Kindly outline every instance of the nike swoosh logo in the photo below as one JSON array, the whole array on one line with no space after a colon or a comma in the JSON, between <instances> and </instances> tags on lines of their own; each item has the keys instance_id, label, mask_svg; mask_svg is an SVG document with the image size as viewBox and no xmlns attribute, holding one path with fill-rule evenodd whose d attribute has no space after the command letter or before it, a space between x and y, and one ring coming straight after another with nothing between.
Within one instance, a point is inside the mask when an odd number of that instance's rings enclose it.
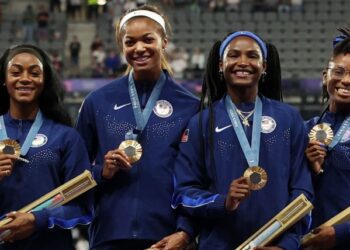
<instances>
[{"instance_id":1,"label":"nike swoosh logo","mask_svg":"<svg viewBox=\"0 0 350 250\"><path fill-rule=\"evenodd\" d=\"M232 125L230 125L220 128L218 126L215 128L215 132L219 133L226 129L230 127L232 127Z\"/></svg>"},{"instance_id":2,"label":"nike swoosh logo","mask_svg":"<svg viewBox=\"0 0 350 250\"><path fill-rule=\"evenodd\" d=\"M114 110L118 110L125 107L129 105L131 105L131 103L126 103L128 104L124 104L119 106L116 104L115 103Z\"/></svg>"}]
</instances>

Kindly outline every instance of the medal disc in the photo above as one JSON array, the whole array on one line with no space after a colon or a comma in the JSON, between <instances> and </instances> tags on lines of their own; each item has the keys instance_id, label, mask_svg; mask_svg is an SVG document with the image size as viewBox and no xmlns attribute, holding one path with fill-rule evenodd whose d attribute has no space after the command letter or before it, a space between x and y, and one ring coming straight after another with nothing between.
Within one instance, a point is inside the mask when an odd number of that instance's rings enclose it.
<instances>
[{"instance_id":1,"label":"medal disc","mask_svg":"<svg viewBox=\"0 0 350 250\"><path fill-rule=\"evenodd\" d=\"M332 142L334 134L330 126L324 123L320 124L318 124L314 126L308 134L310 141L317 141L322 143L326 145L328 145Z\"/></svg>"},{"instance_id":2,"label":"medal disc","mask_svg":"<svg viewBox=\"0 0 350 250\"><path fill-rule=\"evenodd\" d=\"M0 154L4 154L15 155L16 157L20 157L20 146L17 142L17 141L9 139L4 139L6 140L0 141Z\"/></svg>"},{"instance_id":3,"label":"medal disc","mask_svg":"<svg viewBox=\"0 0 350 250\"><path fill-rule=\"evenodd\" d=\"M254 167L249 167L244 173L244 177L246 177L251 190L259 190L263 188L266 185L268 178L266 171L262 168L258 166L252 166Z\"/></svg>"},{"instance_id":4,"label":"medal disc","mask_svg":"<svg viewBox=\"0 0 350 250\"><path fill-rule=\"evenodd\" d=\"M141 158L142 154L142 147L137 141L133 140L125 140L119 145L119 149L123 150L128 157L130 163L132 164L136 162Z\"/></svg>"}]
</instances>

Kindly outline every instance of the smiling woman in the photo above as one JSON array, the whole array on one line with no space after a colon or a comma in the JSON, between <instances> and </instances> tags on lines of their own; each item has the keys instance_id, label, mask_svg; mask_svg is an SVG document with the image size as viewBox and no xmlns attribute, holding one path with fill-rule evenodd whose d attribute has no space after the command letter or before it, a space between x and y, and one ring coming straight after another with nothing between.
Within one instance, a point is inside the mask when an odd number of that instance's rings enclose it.
<instances>
[{"instance_id":1,"label":"smiling woman","mask_svg":"<svg viewBox=\"0 0 350 250\"><path fill-rule=\"evenodd\" d=\"M10 97L10 108L12 111L14 117L16 117L17 109L20 107L32 110L36 112L39 106L39 97L43 90L44 85L43 78L43 66L39 59L35 56L29 53L21 53L16 55L9 61L8 65L6 86Z\"/></svg>"},{"instance_id":2,"label":"smiling woman","mask_svg":"<svg viewBox=\"0 0 350 250\"><path fill-rule=\"evenodd\" d=\"M327 107L320 117L316 117L307 122L307 129L309 130L315 126L321 128L325 125L335 134L332 141L326 145L316 140L309 143L306 153L309 163L315 174L314 178L315 188L315 196L313 216L313 228L320 227L316 230L313 230L313 238L304 246L311 249L325 249L344 250L349 248L350 240L350 223L346 222L333 226L319 226L344 209L350 206L350 201L348 193L350 186L350 158L349 156L350 144L349 130L350 118L350 34L349 32L344 36L336 38L332 57L327 66L323 72L323 84L324 96L328 99L328 103ZM324 128L323 132L328 132Z\"/></svg>"},{"instance_id":3,"label":"smiling woman","mask_svg":"<svg viewBox=\"0 0 350 250\"><path fill-rule=\"evenodd\" d=\"M173 191L173 169L182 133L190 119L198 109L198 100L191 94L172 79L172 71L166 59L165 50L168 43L168 35L170 27L164 15L154 6L146 5L139 8L130 10L121 18L116 28L116 37L128 63L126 75L91 93L85 100L78 118L77 128L85 140L90 154L90 160L95 163L93 170L95 179L100 183L96 195L96 215L90 229L90 237L91 248L95 250L143 250L150 247L157 249L184 249L194 235L194 229L186 217L177 215L171 208L170 203Z\"/></svg>"},{"instance_id":4,"label":"smiling woman","mask_svg":"<svg viewBox=\"0 0 350 250\"><path fill-rule=\"evenodd\" d=\"M21 249L25 250L36 249L73 249L72 238L69 229L80 223L89 223L91 219L90 197L86 196L59 208L47 209L28 213L12 212L21 208L90 168L87 152L81 137L74 129L67 126L70 122L68 114L64 110L62 104L62 87L51 65L49 57L40 49L31 45L19 45L5 51L0 60L0 81L4 83L0 88L0 141L11 141L7 148L13 145L20 145L16 150L20 151L20 157L15 157L13 150L1 150L0 155L0 215L14 219L9 223L0 228L0 250L10 250Z\"/></svg>"},{"instance_id":5,"label":"smiling woman","mask_svg":"<svg viewBox=\"0 0 350 250\"><path fill-rule=\"evenodd\" d=\"M180 150L175 165L176 186L172 204L181 214L193 216L196 221L202 221L199 238L199 250L219 249L224 250L235 249L300 194L304 193L309 199L312 195L311 180L303 155L307 140L306 132L301 117L295 109L278 101L281 97L281 79L278 52L274 46L266 43L254 33L247 31L238 31L230 34L220 42L215 43L209 54L202 91L201 112L191 119L187 128L188 133L185 141L180 144ZM258 246L253 249L298 249L298 239L305 231L306 227L299 223L270 246L262 248ZM204 108L206 101L208 106Z\"/></svg>"}]
</instances>

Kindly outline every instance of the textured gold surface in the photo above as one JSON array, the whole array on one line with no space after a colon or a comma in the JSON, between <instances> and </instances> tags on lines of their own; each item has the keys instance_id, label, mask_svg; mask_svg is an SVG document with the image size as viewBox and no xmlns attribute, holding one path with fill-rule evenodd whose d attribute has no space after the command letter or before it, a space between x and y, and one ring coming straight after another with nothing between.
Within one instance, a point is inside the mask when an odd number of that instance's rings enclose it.
<instances>
[{"instance_id":1,"label":"textured gold surface","mask_svg":"<svg viewBox=\"0 0 350 250\"><path fill-rule=\"evenodd\" d=\"M254 167L249 167L244 173L244 177L246 177L251 190L259 190L263 188L266 185L268 178L266 171L262 168L258 166L252 166Z\"/></svg>"},{"instance_id":2,"label":"textured gold surface","mask_svg":"<svg viewBox=\"0 0 350 250\"><path fill-rule=\"evenodd\" d=\"M330 126L324 123L320 124L318 124L314 126L308 134L310 141L317 141L322 143L326 145L328 145L332 142L334 134Z\"/></svg>"},{"instance_id":3,"label":"textured gold surface","mask_svg":"<svg viewBox=\"0 0 350 250\"><path fill-rule=\"evenodd\" d=\"M119 149L123 150L126 154L128 157L130 163L132 164L136 162L141 159L142 153L142 147L137 141L133 140L125 140L119 145Z\"/></svg>"}]
</instances>

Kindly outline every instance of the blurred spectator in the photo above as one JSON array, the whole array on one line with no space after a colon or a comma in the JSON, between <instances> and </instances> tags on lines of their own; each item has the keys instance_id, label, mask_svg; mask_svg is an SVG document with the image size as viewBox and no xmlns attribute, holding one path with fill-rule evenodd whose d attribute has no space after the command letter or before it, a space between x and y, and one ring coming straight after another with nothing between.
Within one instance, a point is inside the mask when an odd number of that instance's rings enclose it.
<instances>
[{"instance_id":1,"label":"blurred spectator","mask_svg":"<svg viewBox=\"0 0 350 250\"><path fill-rule=\"evenodd\" d=\"M130 9L136 8L136 4L134 0L126 0L123 6L123 10L124 12Z\"/></svg>"},{"instance_id":2,"label":"blurred spectator","mask_svg":"<svg viewBox=\"0 0 350 250\"><path fill-rule=\"evenodd\" d=\"M27 5L26 9L25 10L22 14L23 33L23 41L25 42L29 42L34 41L35 24L36 20L36 16L33 10L32 5Z\"/></svg>"},{"instance_id":3,"label":"blurred spectator","mask_svg":"<svg viewBox=\"0 0 350 250\"><path fill-rule=\"evenodd\" d=\"M277 11L278 5L280 0L264 0L266 1L266 5L265 10L268 11Z\"/></svg>"},{"instance_id":4,"label":"blurred spectator","mask_svg":"<svg viewBox=\"0 0 350 250\"><path fill-rule=\"evenodd\" d=\"M199 70L203 70L205 66L205 55L202 50L201 48L196 48L193 53L191 57L191 68L194 69Z\"/></svg>"},{"instance_id":5,"label":"blurred spectator","mask_svg":"<svg viewBox=\"0 0 350 250\"><path fill-rule=\"evenodd\" d=\"M62 32L56 29L54 29L52 35L52 40L54 41L58 41L62 39Z\"/></svg>"},{"instance_id":6,"label":"blurred spectator","mask_svg":"<svg viewBox=\"0 0 350 250\"><path fill-rule=\"evenodd\" d=\"M63 63L61 55L59 54L57 50L51 50L50 55L50 56L52 63L53 67L56 71L59 76L62 77L63 69Z\"/></svg>"},{"instance_id":7,"label":"blurred spectator","mask_svg":"<svg viewBox=\"0 0 350 250\"><path fill-rule=\"evenodd\" d=\"M227 7L226 8L227 11L236 11L236 13L239 9L240 0L226 0Z\"/></svg>"},{"instance_id":8,"label":"blurred spectator","mask_svg":"<svg viewBox=\"0 0 350 250\"><path fill-rule=\"evenodd\" d=\"M299 12L303 11L303 0L291 0L291 5L292 11L298 12L299 10Z\"/></svg>"},{"instance_id":9,"label":"blurred spectator","mask_svg":"<svg viewBox=\"0 0 350 250\"><path fill-rule=\"evenodd\" d=\"M66 12L67 8L67 0L60 0L60 4L61 8L60 6L62 12Z\"/></svg>"},{"instance_id":10,"label":"blurred spectator","mask_svg":"<svg viewBox=\"0 0 350 250\"><path fill-rule=\"evenodd\" d=\"M267 5L265 0L253 0L252 5L252 11L255 12L262 11L266 11L267 9Z\"/></svg>"},{"instance_id":11,"label":"blurred spectator","mask_svg":"<svg viewBox=\"0 0 350 250\"><path fill-rule=\"evenodd\" d=\"M96 61L96 63L100 63L100 64L104 65L104 64L106 57L106 53L103 45L100 45L97 49L92 52L92 56Z\"/></svg>"},{"instance_id":12,"label":"blurred spectator","mask_svg":"<svg viewBox=\"0 0 350 250\"><path fill-rule=\"evenodd\" d=\"M91 55L96 49L97 51L97 48L104 45L102 41L98 35L95 35L94 39L91 44L90 47Z\"/></svg>"},{"instance_id":13,"label":"blurred spectator","mask_svg":"<svg viewBox=\"0 0 350 250\"><path fill-rule=\"evenodd\" d=\"M197 15L198 18L199 13L200 15L201 9L201 8L198 3L198 0L193 0L189 7L189 9L191 13L191 15Z\"/></svg>"},{"instance_id":14,"label":"blurred spectator","mask_svg":"<svg viewBox=\"0 0 350 250\"><path fill-rule=\"evenodd\" d=\"M48 39L48 31L49 15L48 11L47 11L45 6L41 4L40 6L39 4L39 11L37 15L37 32L38 40L41 41L47 41Z\"/></svg>"},{"instance_id":15,"label":"blurred spectator","mask_svg":"<svg viewBox=\"0 0 350 250\"><path fill-rule=\"evenodd\" d=\"M59 12L61 12L61 1L59 0L50 0L50 11L51 13L56 12L56 10Z\"/></svg>"},{"instance_id":16,"label":"blurred spectator","mask_svg":"<svg viewBox=\"0 0 350 250\"><path fill-rule=\"evenodd\" d=\"M96 20L98 16L98 0L87 0L87 16L89 20Z\"/></svg>"},{"instance_id":17,"label":"blurred spectator","mask_svg":"<svg viewBox=\"0 0 350 250\"><path fill-rule=\"evenodd\" d=\"M175 51L176 45L171 41L169 41L166 48L166 53L169 58L169 61L171 61L173 57L173 55Z\"/></svg>"},{"instance_id":18,"label":"blurred spectator","mask_svg":"<svg viewBox=\"0 0 350 250\"><path fill-rule=\"evenodd\" d=\"M291 1L289 0L280 0L278 1L278 5L277 9L279 13L289 13L291 8Z\"/></svg>"},{"instance_id":19,"label":"blurred spectator","mask_svg":"<svg viewBox=\"0 0 350 250\"><path fill-rule=\"evenodd\" d=\"M68 12L71 19L78 21L81 20L81 12L82 0L69 0L68 9L67 13Z\"/></svg>"},{"instance_id":20,"label":"blurred spectator","mask_svg":"<svg viewBox=\"0 0 350 250\"><path fill-rule=\"evenodd\" d=\"M103 45L100 45L97 49L92 52L92 77L97 78L105 77L104 76L104 68L106 56L106 53Z\"/></svg>"},{"instance_id":21,"label":"blurred spectator","mask_svg":"<svg viewBox=\"0 0 350 250\"><path fill-rule=\"evenodd\" d=\"M97 58L93 58L93 62L92 75L93 78L103 78L105 76L104 73L104 68L102 63L98 63L96 59Z\"/></svg>"},{"instance_id":22,"label":"blurred spectator","mask_svg":"<svg viewBox=\"0 0 350 250\"><path fill-rule=\"evenodd\" d=\"M80 72L79 65L79 57L81 49L81 44L77 36L75 35L74 35L72 40L69 45L70 57L71 66L70 71L71 69L70 76L71 77L78 77Z\"/></svg>"},{"instance_id":23,"label":"blurred spectator","mask_svg":"<svg viewBox=\"0 0 350 250\"><path fill-rule=\"evenodd\" d=\"M114 50L110 50L106 59L105 60L105 67L107 74L108 77L116 77L121 67L121 60L119 56Z\"/></svg>"},{"instance_id":24,"label":"blurred spectator","mask_svg":"<svg viewBox=\"0 0 350 250\"><path fill-rule=\"evenodd\" d=\"M225 0L210 0L208 6L210 11L224 11L225 9Z\"/></svg>"},{"instance_id":25,"label":"blurred spectator","mask_svg":"<svg viewBox=\"0 0 350 250\"><path fill-rule=\"evenodd\" d=\"M175 49L173 56L173 59L170 64L174 71L174 77L177 79L183 79L184 75L184 72L188 65L188 54L182 47L180 48Z\"/></svg>"},{"instance_id":26,"label":"blurred spectator","mask_svg":"<svg viewBox=\"0 0 350 250\"><path fill-rule=\"evenodd\" d=\"M14 35L13 36L13 39L18 40L20 40L22 37L22 27L19 27L19 25L17 25L17 20L13 20L11 21L10 34Z\"/></svg>"},{"instance_id":27,"label":"blurred spectator","mask_svg":"<svg viewBox=\"0 0 350 250\"><path fill-rule=\"evenodd\" d=\"M107 2L107 6L108 20L111 22L113 27L114 27L122 12L122 7L120 1L122 0L111 0Z\"/></svg>"}]
</instances>

